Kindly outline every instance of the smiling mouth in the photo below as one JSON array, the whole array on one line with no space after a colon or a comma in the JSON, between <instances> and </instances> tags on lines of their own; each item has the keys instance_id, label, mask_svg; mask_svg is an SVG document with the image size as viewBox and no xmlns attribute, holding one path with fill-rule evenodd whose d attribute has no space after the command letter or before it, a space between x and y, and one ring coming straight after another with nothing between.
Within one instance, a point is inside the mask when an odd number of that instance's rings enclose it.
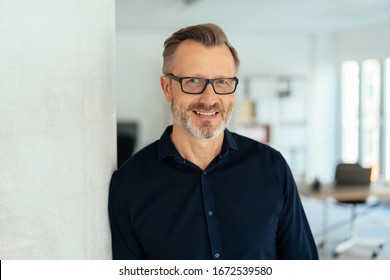
<instances>
[{"instance_id":1,"label":"smiling mouth","mask_svg":"<svg viewBox=\"0 0 390 280\"><path fill-rule=\"evenodd\" d=\"M208 116L212 116L217 114L219 112L206 112L192 111L198 115Z\"/></svg>"}]
</instances>

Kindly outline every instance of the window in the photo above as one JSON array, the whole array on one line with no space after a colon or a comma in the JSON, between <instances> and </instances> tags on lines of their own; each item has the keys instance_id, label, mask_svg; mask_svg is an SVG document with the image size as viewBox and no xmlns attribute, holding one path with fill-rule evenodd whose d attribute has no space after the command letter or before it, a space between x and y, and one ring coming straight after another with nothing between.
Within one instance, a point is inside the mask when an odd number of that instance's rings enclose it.
<instances>
[{"instance_id":1,"label":"window","mask_svg":"<svg viewBox=\"0 0 390 280\"><path fill-rule=\"evenodd\" d=\"M381 61L374 59L365 60L361 63L354 61L347 61L342 64L341 94L341 153L342 161L349 163L358 162L365 167L372 167L372 181L380 179L390 180L390 57L383 62L384 69L381 69Z\"/></svg>"},{"instance_id":2,"label":"window","mask_svg":"<svg viewBox=\"0 0 390 280\"><path fill-rule=\"evenodd\" d=\"M379 171L380 153L379 144L380 146L380 118L381 108L380 99L381 99L380 92L380 62L377 60L365 60L362 64L362 73L361 80L362 78L361 97L361 108L360 106L361 113L360 120L361 128L360 136L361 142L360 161L363 166L372 167L372 180L376 181L379 177L380 169Z\"/></svg>"},{"instance_id":3,"label":"window","mask_svg":"<svg viewBox=\"0 0 390 280\"><path fill-rule=\"evenodd\" d=\"M342 71L342 135L342 161L346 163L351 163L358 162L359 121L359 64L355 61L343 62Z\"/></svg>"},{"instance_id":4,"label":"window","mask_svg":"<svg viewBox=\"0 0 390 280\"><path fill-rule=\"evenodd\" d=\"M390 58L387 58L385 62L385 71L384 75L385 79L384 88L384 98L383 98L385 105L384 113L385 117L384 116L385 124L384 128L385 134L384 141L385 161L384 159L385 165L384 169L385 171L385 179L390 182Z\"/></svg>"}]
</instances>

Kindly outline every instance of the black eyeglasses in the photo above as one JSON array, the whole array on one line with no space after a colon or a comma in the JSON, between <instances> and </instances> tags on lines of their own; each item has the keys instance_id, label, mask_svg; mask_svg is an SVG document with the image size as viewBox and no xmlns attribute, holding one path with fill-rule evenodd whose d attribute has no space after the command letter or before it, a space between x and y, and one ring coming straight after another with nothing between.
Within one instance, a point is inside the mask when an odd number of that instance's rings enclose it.
<instances>
[{"instance_id":1,"label":"black eyeglasses","mask_svg":"<svg viewBox=\"0 0 390 280\"><path fill-rule=\"evenodd\" d=\"M223 78L209 79L194 77L178 77L172 74L167 74L166 76L180 83L181 89L184 93L191 94L202 94L205 90L208 84L211 84L215 93L221 95L231 94L235 92L239 81L237 77L231 78Z\"/></svg>"}]
</instances>

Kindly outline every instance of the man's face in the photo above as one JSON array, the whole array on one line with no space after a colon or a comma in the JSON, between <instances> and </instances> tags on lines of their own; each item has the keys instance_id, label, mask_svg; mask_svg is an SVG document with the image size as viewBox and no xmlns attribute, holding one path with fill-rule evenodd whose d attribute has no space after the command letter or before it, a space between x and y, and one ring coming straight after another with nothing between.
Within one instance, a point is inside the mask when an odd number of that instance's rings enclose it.
<instances>
[{"instance_id":1,"label":"man's face","mask_svg":"<svg viewBox=\"0 0 390 280\"><path fill-rule=\"evenodd\" d=\"M209 139L218 136L225 128L231 116L234 102L234 94L222 95L217 95L209 83L202 94L191 94L183 93L178 81L172 80L167 77L163 77L162 84L167 100L171 102L171 109L174 125L181 129L190 135L199 138L204 138ZM180 44L175 55L174 66L171 73L179 77L193 77L213 79L216 78L231 78L236 76L236 70L233 58L231 53L227 46L206 47L197 42L190 40L186 40Z\"/></svg>"}]
</instances>

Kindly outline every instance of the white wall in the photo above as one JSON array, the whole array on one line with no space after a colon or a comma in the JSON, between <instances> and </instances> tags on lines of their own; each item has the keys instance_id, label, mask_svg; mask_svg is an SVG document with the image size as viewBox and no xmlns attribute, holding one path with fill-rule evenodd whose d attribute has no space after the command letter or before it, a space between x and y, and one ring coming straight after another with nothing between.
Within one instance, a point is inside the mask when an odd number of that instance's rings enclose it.
<instances>
[{"instance_id":1,"label":"white wall","mask_svg":"<svg viewBox=\"0 0 390 280\"><path fill-rule=\"evenodd\" d=\"M107 213L107 198L109 181L116 162L116 124L114 89L115 59L114 0L59 0L55 1L37 0L2 0L0 6L0 190L0 259L111 259L110 236Z\"/></svg>"},{"instance_id":2,"label":"white wall","mask_svg":"<svg viewBox=\"0 0 390 280\"><path fill-rule=\"evenodd\" d=\"M344 60L358 60L376 58L382 59L390 56L390 21L380 24L364 27L347 30L343 32L339 32L335 34L337 60L340 62Z\"/></svg>"},{"instance_id":3,"label":"white wall","mask_svg":"<svg viewBox=\"0 0 390 280\"><path fill-rule=\"evenodd\" d=\"M303 33L280 32L259 32L257 33L246 33L240 32L240 34L227 34L231 42L238 51L241 61L240 76L252 76L268 74L272 74L281 75L285 74L296 75L306 75L310 74L311 68L311 36Z\"/></svg>"},{"instance_id":4,"label":"white wall","mask_svg":"<svg viewBox=\"0 0 390 280\"><path fill-rule=\"evenodd\" d=\"M337 156L337 120L338 108L337 104L338 100L337 68L337 64L335 60L334 41L333 35L321 34L323 35L313 35L312 40L313 57L312 58L312 84L311 91L309 95L308 122L309 131L308 148L308 170L307 179L310 181L316 178L323 182L332 182L334 178L335 163Z\"/></svg>"}]
</instances>

